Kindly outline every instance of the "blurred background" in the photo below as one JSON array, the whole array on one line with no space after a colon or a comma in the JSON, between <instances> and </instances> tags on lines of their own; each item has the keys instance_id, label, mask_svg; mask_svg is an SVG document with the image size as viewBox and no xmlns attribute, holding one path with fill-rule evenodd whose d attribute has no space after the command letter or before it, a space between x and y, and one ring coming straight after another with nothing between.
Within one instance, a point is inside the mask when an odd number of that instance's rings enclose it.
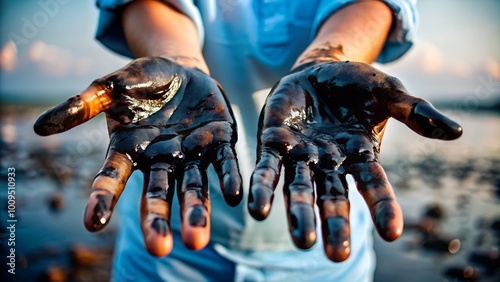
<instances>
[{"instance_id":1,"label":"blurred background","mask_svg":"<svg viewBox=\"0 0 500 282\"><path fill-rule=\"evenodd\" d=\"M500 0L420 0L418 4L420 15L420 25L415 45L402 59L390 64L375 66L400 78L412 94L429 100L463 126L465 135L457 141L447 142L424 139L398 123L390 121L382 148L382 160L405 214L405 232L398 241L391 243L381 242L376 235L377 267L374 281L500 281ZM116 227L116 217L105 231L94 234L87 232L81 223L91 181L103 160L108 138L103 116L69 132L41 139L32 132L32 125L37 116L45 109L84 89L94 79L122 67L128 60L109 52L93 39L97 20L97 11L92 1L51 0L29 1L10 1L0 0L0 68L1 134L0 147L1 161L0 230L2 254L0 260L2 281L108 281ZM16 276L6 276L7 228L7 170L10 166L16 169Z\"/></svg>"}]
</instances>

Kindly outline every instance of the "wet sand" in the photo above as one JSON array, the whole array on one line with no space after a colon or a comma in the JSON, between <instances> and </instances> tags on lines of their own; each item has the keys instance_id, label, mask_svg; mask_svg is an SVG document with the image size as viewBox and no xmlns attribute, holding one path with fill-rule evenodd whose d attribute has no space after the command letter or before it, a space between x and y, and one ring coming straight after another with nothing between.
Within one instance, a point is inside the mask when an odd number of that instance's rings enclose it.
<instances>
[{"instance_id":1,"label":"wet sand","mask_svg":"<svg viewBox=\"0 0 500 282\"><path fill-rule=\"evenodd\" d=\"M405 231L400 239L392 243L382 242L378 237L375 241L378 262L374 281L394 281L394 277L404 277L403 281L500 281L500 147L500 116L493 113L471 113L463 112L454 118L464 127L464 134L461 139L451 142L428 140L415 135L404 126L392 121L382 146L382 162L393 185L405 215Z\"/></svg>"},{"instance_id":2,"label":"wet sand","mask_svg":"<svg viewBox=\"0 0 500 282\"><path fill-rule=\"evenodd\" d=\"M376 235L377 267L374 281L500 281L500 141L500 115L489 113L463 113L454 117L464 126L464 136L456 142L433 141L417 136L404 126L391 121L382 144L382 162L394 187L404 212L406 226L402 238L392 243L382 242ZM2 106L0 123L2 136L0 145L2 181L6 182L7 170L11 166L16 168L16 276L6 276L7 233L6 228L7 192L0 194L1 203L0 222L2 241L0 262L2 266L1 281L109 281L117 219L115 214L108 227L102 232L90 233L83 227L83 213L93 177L103 162L108 138L104 121L102 116L66 133L51 137L40 138L32 131L32 123L44 107Z\"/></svg>"}]
</instances>

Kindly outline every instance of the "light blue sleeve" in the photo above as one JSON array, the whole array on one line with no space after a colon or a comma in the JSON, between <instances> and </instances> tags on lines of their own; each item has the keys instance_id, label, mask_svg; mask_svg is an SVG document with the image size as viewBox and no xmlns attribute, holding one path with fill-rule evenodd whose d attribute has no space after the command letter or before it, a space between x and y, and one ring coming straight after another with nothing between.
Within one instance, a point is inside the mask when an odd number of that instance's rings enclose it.
<instances>
[{"instance_id":1,"label":"light blue sleeve","mask_svg":"<svg viewBox=\"0 0 500 282\"><path fill-rule=\"evenodd\" d=\"M96 39L109 49L115 52L128 57L133 58L134 56L126 42L121 18L123 6L133 0L97 0L96 4L100 11L96 35ZM200 39L201 44L203 44L204 36L204 29L199 11L193 3L193 1L187 0L164 0L163 2L167 3L190 18L196 25Z\"/></svg>"},{"instance_id":2,"label":"light blue sleeve","mask_svg":"<svg viewBox=\"0 0 500 282\"><path fill-rule=\"evenodd\" d=\"M376 61L380 63L386 63L398 59L410 49L413 44L418 26L419 19L416 4L416 0L383 0L390 8L393 14L393 23L390 32L381 52ZM315 36L322 23L331 15L345 6L355 2L355 0L342 0L338 1L322 0L318 8L318 12L313 25L312 36ZM370 31L368 29L364 31L360 30L360 41L367 40Z\"/></svg>"}]
</instances>

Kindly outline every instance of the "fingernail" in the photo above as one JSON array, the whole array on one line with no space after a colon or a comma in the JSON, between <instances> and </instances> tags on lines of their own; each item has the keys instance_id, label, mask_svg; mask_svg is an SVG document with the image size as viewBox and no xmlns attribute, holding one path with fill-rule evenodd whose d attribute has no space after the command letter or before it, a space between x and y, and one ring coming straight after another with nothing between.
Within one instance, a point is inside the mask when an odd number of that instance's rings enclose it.
<instances>
[{"instance_id":1,"label":"fingernail","mask_svg":"<svg viewBox=\"0 0 500 282\"><path fill-rule=\"evenodd\" d=\"M385 201L374 206L374 210L373 215L376 228L380 236L385 240L389 242L393 241L400 237L403 231L403 225L402 212L400 206L394 201L389 202Z\"/></svg>"},{"instance_id":2,"label":"fingernail","mask_svg":"<svg viewBox=\"0 0 500 282\"><path fill-rule=\"evenodd\" d=\"M343 218L329 218L322 224L326 224L330 233L328 237L329 242L336 247L343 247L349 245L350 235L348 232L349 222Z\"/></svg>"},{"instance_id":3,"label":"fingernail","mask_svg":"<svg viewBox=\"0 0 500 282\"><path fill-rule=\"evenodd\" d=\"M191 211L188 217L188 221L190 226L197 227L206 227L207 223L205 208L201 206L195 206L193 207L192 207Z\"/></svg>"},{"instance_id":4,"label":"fingernail","mask_svg":"<svg viewBox=\"0 0 500 282\"><path fill-rule=\"evenodd\" d=\"M241 182L241 177L235 177L229 174L226 174L223 179L224 183L224 197L226 201L230 206L234 207L238 205L241 201L243 196Z\"/></svg>"},{"instance_id":5,"label":"fingernail","mask_svg":"<svg viewBox=\"0 0 500 282\"><path fill-rule=\"evenodd\" d=\"M62 132L67 130L77 125L83 118L83 108L85 107L85 103L81 99L79 96L74 96L69 99L65 102L50 109L40 115L36 121L34 125L34 129L35 133L41 136L47 136L56 133Z\"/></svg>"},{"instance_id":6,"label":"fingernail","mask_svg":"<svg viewBox=\"0 0 500 282\"><path fill-rule=\"evenodd\" d=\"M297 247L303 249L308 249L312 247L316 242L316 238L314 214L312 207L306 204L296 204L291 208L289 222L292 239Z\"/></svg>"},{"instance_id":7,"label":"fingernail","mask_svg":"<svg viewBox=\"0 0 500 282\"><path fill-rule=\"evenodd\" d=\"M427 102L418 102L414 107L411 115L413 119L418 125L421 134L427 137L444 140L452 140L456 139L462 135L463 130L461 126L457 123L442 114L431 105Z\"/></svg>"},{"instance_id":8,"label":"fingernail","mask_svg":"<svg viewBox=\"0 0 500 282\"><path fill-rule=\"evenodd\" d=\"M111 211L111 207L113 200L114 196L108 190L102 190L97 192L98 194L94 196L90 195L89 203L86 208L85 214L87 214L87 210L92 204L91 202L95 202L89 223L88 220L85 221L87 229L91 231L98 231L102 229L109 221L112 213Z\"/></svg>"},{"instance_id":9,"label":"fingernail","mask_svg":"<svg viewBox=\"0 0 500 282\"><path fill-rule=\"evenodd\" d=\"M165 237L169 232L169 227L167 221L163 218L156 218L152 221L151 226L158 234L163 236Z\"/></svg>"},{"instance_id":10,"label":"fingernail","mask_svg":"<svg viewBox=\"0 0 500 282\"><path fill-rule=\"evenodd\" d=\"M257 188L252 191L249 196L248 203L248 208L249 212L253 218L259 221L266 219L269 214L273 200L274 194L269 195L269 194Z\"/></svg>"}]
</instances>

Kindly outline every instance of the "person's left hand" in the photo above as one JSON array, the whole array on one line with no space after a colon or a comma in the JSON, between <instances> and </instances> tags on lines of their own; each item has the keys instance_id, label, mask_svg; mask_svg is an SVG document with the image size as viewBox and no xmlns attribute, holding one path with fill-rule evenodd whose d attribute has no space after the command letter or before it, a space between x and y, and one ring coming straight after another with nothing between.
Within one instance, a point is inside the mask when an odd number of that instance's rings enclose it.
<instances>
[{"instance_id":1,"label":"person's left hand","mask_svg":"<svg viewBox=\"0 0 500 282\"><path fill-rule=\"evenodd\" d=\"M320 212L325 254L333 261L344 261L350 254L350 234L348 189L345 177L347 173L353 175L358 189L369 207L376 228L381 237L388 241L396 240L403 231L402 211L395 198L393 190L379 161L380 146L387 121L391 116L404 123L417 133L426 137L447 140L457 139L462 133L461 127L440 113L426 101L409 95L399 80L363 63L343 62L331 62L317 65L291 74L281 79L268 96L259 121L257 164L251 179L248 209L254 218L262 220L268 216L283 162L285 167L284 192L288 215L289 232L296 246L302 249L310 248L316 241L314 206L315 197ZM316 192L312 183L316 182Z\"/></svg>"}]
</instances>

